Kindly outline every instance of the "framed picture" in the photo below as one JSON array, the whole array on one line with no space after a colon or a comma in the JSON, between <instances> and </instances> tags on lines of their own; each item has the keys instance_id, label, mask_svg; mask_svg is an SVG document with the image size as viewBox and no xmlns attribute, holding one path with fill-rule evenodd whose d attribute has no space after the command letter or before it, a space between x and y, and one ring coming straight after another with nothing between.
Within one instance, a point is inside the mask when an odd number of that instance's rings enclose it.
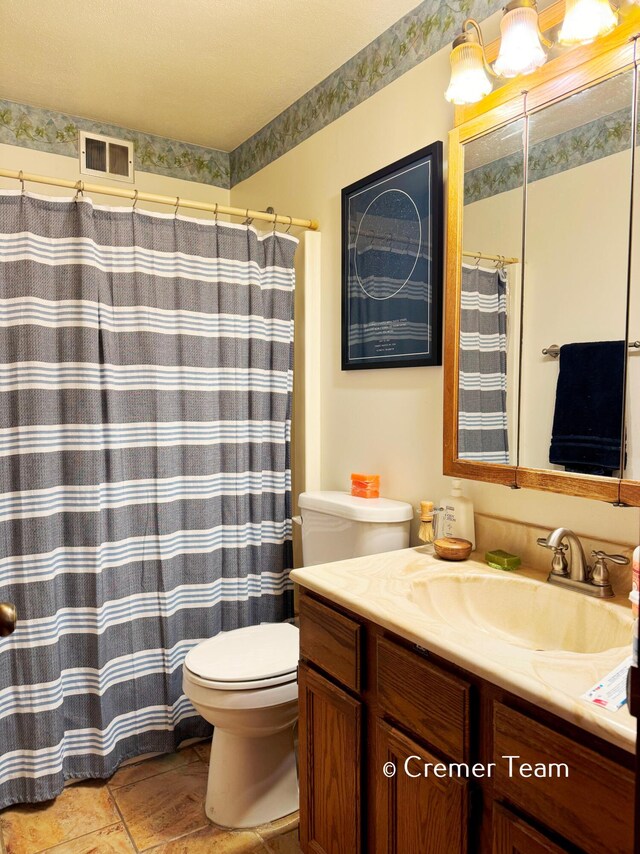
<instances>
[{"instance_id":1,"label":"framed picture","mask_svg":"<svg viewBox=\"0 0 640 854\"><path fill-rule=\"evenodd\" d=\"M441 365L442 361L442 211L442 142L438 141L342 189L342 370Z\"/></svg>"}]
</instances>

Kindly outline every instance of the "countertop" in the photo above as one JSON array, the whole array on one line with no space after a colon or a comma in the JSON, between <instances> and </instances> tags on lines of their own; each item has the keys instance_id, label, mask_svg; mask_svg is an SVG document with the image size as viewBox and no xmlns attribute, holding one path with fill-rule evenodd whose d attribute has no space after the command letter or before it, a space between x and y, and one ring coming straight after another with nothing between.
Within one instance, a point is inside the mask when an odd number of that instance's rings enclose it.
<instances>
[{"instance_id":1,"label":"countertop","mask_svg":"<svg viewBox=\"0 0 640 854\"><path fill-rule=\"evenodd\" d=\"M580 626L571 627L572 616L581 606L576 600L590 600L598 608L613 609L612 617L629 623L629 645L593 652L545 651L508 643L485 626L480 628L461 627L441 613L429 610L429 579L433 582L444 575L459 574L476 583L492 576L504 579L526 578L545 583L546 573L522 567L511 573L490 569L478 554L461 563L446 562L418 547L293 570L290 577L294 582L483 678L630 752L635 752L636 722L625 705L616 711L608 711L580 697L631 653L631 611L628 600L623 595L606 601L592 599L580 593L544 584L546 597L553 592L553 614L546 615L531 601L530 620L566 619L566 625L579 632ZM417 604L415 590L420 588L427 594L426 603ZM506 608L496 596L495 609ZM465 584L467 597L474 587Z\"/></svg>"}]
</instances>

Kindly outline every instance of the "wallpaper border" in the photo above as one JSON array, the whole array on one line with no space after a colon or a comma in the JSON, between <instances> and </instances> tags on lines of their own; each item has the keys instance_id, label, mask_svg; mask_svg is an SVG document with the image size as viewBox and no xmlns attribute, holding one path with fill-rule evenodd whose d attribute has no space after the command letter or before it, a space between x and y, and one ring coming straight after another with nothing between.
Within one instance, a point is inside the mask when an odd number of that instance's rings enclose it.
<instances>
[{"instance_id":1,"label":"wallpaper border","mask_svg":"<svg viewBox=\"0 0 640 854\"><path fill-rule=\"evenodd\" d=\"M225 189L230 189L229 153L222 151L141 132L106 123L91 120L47 109L0 99L0 143L18 146L78 158L78 132L82 130L133 141L136 170L207 184Z\"/></svg>"},{"instance_id":2,"label":"wallpaper border","mask_svg":"<svg viewBox=\"0 0 640 854\"><path fill-rule=\"evenodd\" d=\"M626 150L631 150L631 111L624 109L584 124L531 146L529 157L528 182L531 183ZM464 206L522 186L523 178L522 153L516 153L481 166L464 175Z\"/></svg>"}]
</instances>

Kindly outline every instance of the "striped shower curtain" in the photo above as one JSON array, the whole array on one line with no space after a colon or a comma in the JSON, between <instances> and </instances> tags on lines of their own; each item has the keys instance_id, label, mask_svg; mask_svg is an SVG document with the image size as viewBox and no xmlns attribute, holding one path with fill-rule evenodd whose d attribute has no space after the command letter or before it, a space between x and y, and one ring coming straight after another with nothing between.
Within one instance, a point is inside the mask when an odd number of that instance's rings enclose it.
<instances>
[{"instance_id":1,"label":"striped shower curtain","mask_svg":"<svg viewBox=\"0 0 640 854\"><path fill-rule=\"evenodd\" d=\"M466 460L509 464L507 408L507 280L504 271L486 269L464 265L462 269L459 370L459 437L458 457Z\"/></svg>"},{"instance_id":2,"label":"striped shower curtain","mask_svg":"<svg viewBox=\"0 0 640 854\"><path fill-rule=\"evenodd\" d=\"M108 777L124 759L148 752L172 751L183 738L207 734L208 728L181 692L181 665L189 648L222 630L291 617L291 523L289 438L292 378L293 298L295 237L270 233L262 238L250 227L93 206L89 200L50 199L17 193L1 193L0 204L0 598L17 604L18 630L0 643L0 806L50 799L61 791L65 778Z\"/></svg>"}]
</instances>

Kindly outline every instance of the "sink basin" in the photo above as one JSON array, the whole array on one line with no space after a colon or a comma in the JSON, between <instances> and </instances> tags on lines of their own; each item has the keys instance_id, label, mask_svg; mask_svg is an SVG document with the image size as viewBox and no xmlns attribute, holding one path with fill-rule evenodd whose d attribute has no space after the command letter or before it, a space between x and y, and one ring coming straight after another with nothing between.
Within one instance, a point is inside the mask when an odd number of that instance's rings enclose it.
<instances>
[{"instance_id":1,"label":"sink basin","mask_svg":"<svg viewBox=\"0 0 640 854\"><path fill-rule=\"evenodd\" d=\"M474 574L461 572L433 575L414 580L411 587L411 600L425 613L467 634L476 635L480 632L512 645L538 651L562 651L585 654L594 654L615 648L632 645L632 614L613 607L578 592L568 591L527 578L479 573Z\"/></svg>"}]
</instances>

